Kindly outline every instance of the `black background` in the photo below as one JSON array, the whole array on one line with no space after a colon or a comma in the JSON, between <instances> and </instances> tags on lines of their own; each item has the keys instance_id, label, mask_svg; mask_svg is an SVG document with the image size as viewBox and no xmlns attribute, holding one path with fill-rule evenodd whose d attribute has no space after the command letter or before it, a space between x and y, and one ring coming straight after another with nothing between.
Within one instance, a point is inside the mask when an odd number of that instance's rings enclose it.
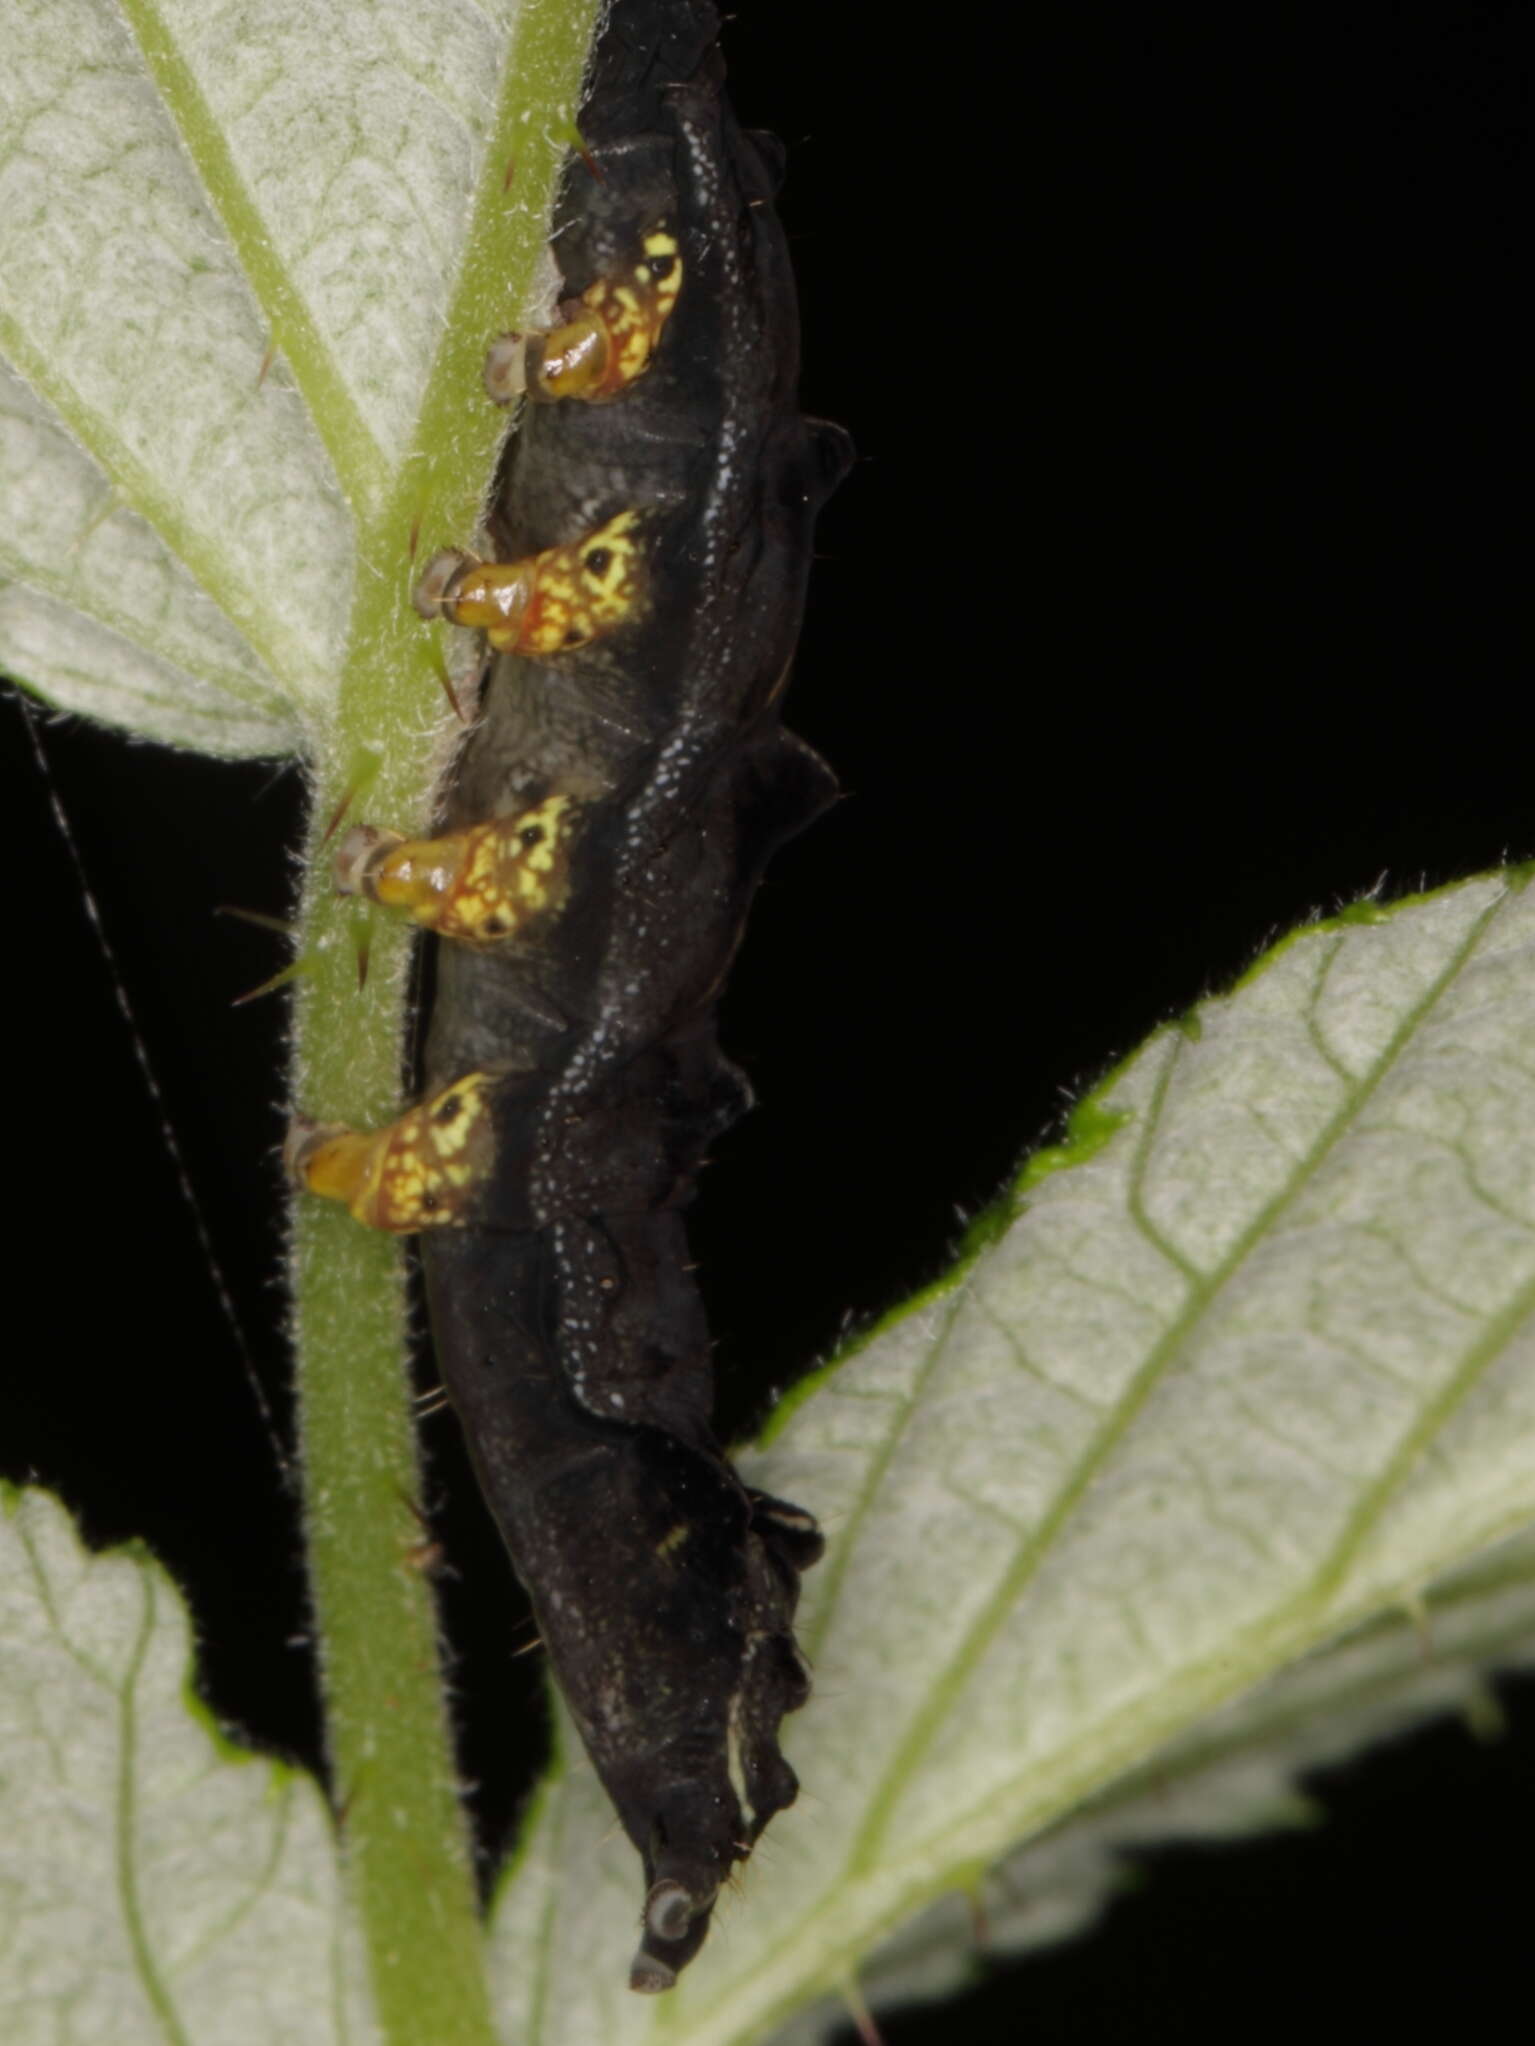
<instances>
[{"instance_id":1,"label":"black background","mask_svg":"<svg viewBox=\"0 0 1535 2046\"><path fill-rule=\"evenodd\" d=\"M759 0L727 32L739 108L792 144L783 211L795 243L807 329L806 404L851 426L864 459L829 512L791 718L842 774L849 800L776 862L726 1001L725 1032L762 1104L720 1150L695 1227L720 1348L723 1421L738 1432L855 1318L939 1271L959 1228L1079 1090L1158 1022L1232 979L1272 935L1379 885L1396 894L1535 853L1532 722L1513 641L1514 496L1530 465L1514 439L1524 102L1512 6L1339 10L1323 23L1177 10L980 9L906 30L891 13ZM144 1534L190 1592L215 1708L262 1743L314 1760L317 1740L293 1523L14 707L0 717L8 872L12 1331L0 1468L59 1488L97 1541ZM889 2021L888 2040L1199 2041L1475 2022L1501 1992L1526 2002L1535 1683L1504 1685L1511 1732L1489 1747L1446 1725L1326 1778L1327 1826L1274 1842L1143 1856L1147 1879L1096 1933L1003 1976L961 2007ZM57 724L45 744L260 1376L284 1411L277 1180L282 1004L228 1005L279 963L274 940L211 915L214 903L284 908L300 808L294 774L202 763ZM453 1564L444 1594L486 1842L503 1839L537 1760L541 1715L535 1659L513 1660L520 1607L445 1416L428 1423L431 1493Z\"/></svg>"}]
</instances>

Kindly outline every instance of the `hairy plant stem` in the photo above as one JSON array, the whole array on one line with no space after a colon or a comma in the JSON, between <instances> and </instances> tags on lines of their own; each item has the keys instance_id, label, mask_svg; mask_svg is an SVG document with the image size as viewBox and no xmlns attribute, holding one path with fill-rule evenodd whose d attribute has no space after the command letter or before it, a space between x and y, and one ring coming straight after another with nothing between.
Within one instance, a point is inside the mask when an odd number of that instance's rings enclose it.
<instances>
[{"instance_id":1,"label":"hairy plant stem","mask_svg":"<svg viewBox=\"0 0 1535 2046\"><path fill-rule=\"evenodd\" d=\"M458 1801L430 1587L419 1565L418 1467L409 1407L402 1250L324 1203L300 1198L294 1208L292 1273L310 1578L322 1669L328 1747L354 1905L367 1948L378 2024L390 2046L488 2046L493 2039L465 1829ZM574 119L598 0L523 0L464 258L411 450L383 499L342 474L358 526L358 564L347 656L332 723L316 735L314 793L301 921L292 1067L294 1105L313 1116L371 1126L398 1112L404 1054L409 942L400 930L333 897L325 835L338 807L400 829L426 821L448 718L440 680L441 636L418 620L408 602L415 565L441 544L464 541L475 529L503 424L481 392L481 362L494 332L535 315L534 280ZM359 988L359 946L367 948L367 982Z\"/></svg>"}]
</instances>

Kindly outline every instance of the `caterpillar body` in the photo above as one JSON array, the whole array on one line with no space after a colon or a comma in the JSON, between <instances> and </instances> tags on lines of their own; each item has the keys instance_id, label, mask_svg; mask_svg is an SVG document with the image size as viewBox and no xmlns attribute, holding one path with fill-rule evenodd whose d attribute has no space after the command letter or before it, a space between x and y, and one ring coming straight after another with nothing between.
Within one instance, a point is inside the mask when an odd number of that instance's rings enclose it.
<instances>
[{"instance_id":1,"label":"caterpillar body","mask_svg":"<svg viewBox=\"0 0 1535 2046\"><path fill-rule=\"evenodd\" d=\"M574 1720L646 1872L634 1987L663 1990L702 1944L720 1884L798 1787L777 1743L780 1719L809 1693L791 1626L801 1572L821 1551L811 1515L744 1486L714 1439L709 1335L688 1259L683 1214L707 1148L749 1102L748 1087L717 1046L713 1009L766 857L834 798L831 772L781 725L778 706L799 628L815 512L850 460L845 435L798 413L798 321L786 246L773 209L773 147L740 131L723 96L715 10L701 0L617 0L601 36L580 127L597 172L571 166L553 242L569 294L553 334L497 343L486 374L493 390L529 397L497 497L492 535L513 564L499 582L469 556L432 564L420 608L485 626L474 604L500 603L508 621L433 841L354 832L337 862L340 884L405 909L441 935L422 1104L381 1133L311 1130L298 1155L304 1181L380 1227L419 1231L438 1363Z\"/></svg>"}]
</instances>

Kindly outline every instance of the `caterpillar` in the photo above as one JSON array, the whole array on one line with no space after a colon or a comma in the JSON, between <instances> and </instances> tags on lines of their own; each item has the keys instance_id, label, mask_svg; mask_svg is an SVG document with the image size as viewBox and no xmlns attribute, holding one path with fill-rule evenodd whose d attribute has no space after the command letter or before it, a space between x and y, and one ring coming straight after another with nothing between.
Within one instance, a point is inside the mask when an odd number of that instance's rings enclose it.
<instances>
[{"instance_id":1,"label":"caterpillar","mask_svg":"<svg viewBox=\"0 0 1535 2046\"><path fill-rule=\"evenodd\" d=\"M432 839L357 827L337 854L337 885L408 915L440 940L421 1103L380 1132L299 1125L289 1155L296 1177L373 1226L419 1234L435 1348L485 1496L527 1590L563 1696L644 1869L642 1929L631 1986L665 1990L702 1944L720 1885L798 1788L777 1731L810 1687L791 1629L801 1575L822 1548L810 1514L745 1486L713 1436L710 1339L688 1259L683 1214L708 1147L750 1102L746 1082L718 1049L713 1011L766 858L834 799L831 771L780 723L779 706L800 624L815 512L851 460L847 436L797 410L798 320L786 245L773 211L777 145L739 130L723 94L715 9L703 0L616 0L599 41L580 124L596 174L574 163L557 210L554 244L568 293L552 331L496 341L485 374L492 397L525 400L492 513L498 564L455 551L429 565L417 608L487 633L495 658Z\"/></svg>"}]
</instances>

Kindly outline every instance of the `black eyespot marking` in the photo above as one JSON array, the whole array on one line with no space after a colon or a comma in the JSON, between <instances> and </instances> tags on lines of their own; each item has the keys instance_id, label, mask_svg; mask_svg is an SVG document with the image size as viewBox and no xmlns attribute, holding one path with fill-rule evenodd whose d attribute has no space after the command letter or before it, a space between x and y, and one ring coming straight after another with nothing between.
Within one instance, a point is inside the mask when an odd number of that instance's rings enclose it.
<instances>
[{"instance_id":1,"label":"black eyespot marking","mask_svg":"<svg viewBox=\"0 0 1535 2046\"><path fill-rule=\"evenodd\" d=\"M433 1112L432 1117L433 1123L439 1126L448 1125L456 1119L462 1107L462 1097L455 1091L445 1097Z\"/></svg>"},{"instance_id":2,"label":"black eyespot marking","mask_svg":"<svg viewBox=\"0 0 1535 2046\"><path fill-rule=\"evenodd\" d=\"M671 255L660 255L651 258L649 264L650 271L655 280L664 282L674 271L676 259Z\"/></svg>"},{"instance_id":3,"label":"black eyespot marking","mask_svg":"<svg viewBox=\"0 0 1535 2046\"><path fill-rule=\"evenodd\" d=\"M573 628L567 631L562 642L564 646L569 647L582 643L585 636L579 629Z\"/></svg>"},{"instance_id":4,"label":"black eyespot marking","mask_svg":"<svg viewBox=\"0 0 1535 2046\"><path fill-rule=\"evenodd\" d=\"M544 828L536 824L524 827L519 834L521 843L526 847L534 847L543 842L546 836Z\"/></svg>"},{"instance_id":5,"label":"black eyespot marking","mask_svg":"<svg viewBox=\"0 0 1535 2046\"><path fill-rule=\"evenodd\" d=\"M598 547L590 550L585 557L585 566L591 573L600 577L605 575L612 563L613 558L611 550L605 547Z\"/></svg>"},{"instance_id":6,"label":"black eyespot marking","mask_svg":"<svg viewBox=\"0 0 1535 2046\"><path fill-rule=\"evenodd\" d=\"M423 1212L434 1212L440 1204L439 1195L433 1191L429 1189L423 1191L420 1197L420 1204Z\"/></svg>"},{"instance_id":7,"label":"black eyespot marking","mask_svg":"<svg viewBox=\"0 0 1535 2046\"><path fill-rule=\"evenodd\" d=\"M488 936L498 936L504 933L509 927L505 919L500 917L491 917L486 919L481 927L484 934Z\"/></svg>"}]
</instances>

